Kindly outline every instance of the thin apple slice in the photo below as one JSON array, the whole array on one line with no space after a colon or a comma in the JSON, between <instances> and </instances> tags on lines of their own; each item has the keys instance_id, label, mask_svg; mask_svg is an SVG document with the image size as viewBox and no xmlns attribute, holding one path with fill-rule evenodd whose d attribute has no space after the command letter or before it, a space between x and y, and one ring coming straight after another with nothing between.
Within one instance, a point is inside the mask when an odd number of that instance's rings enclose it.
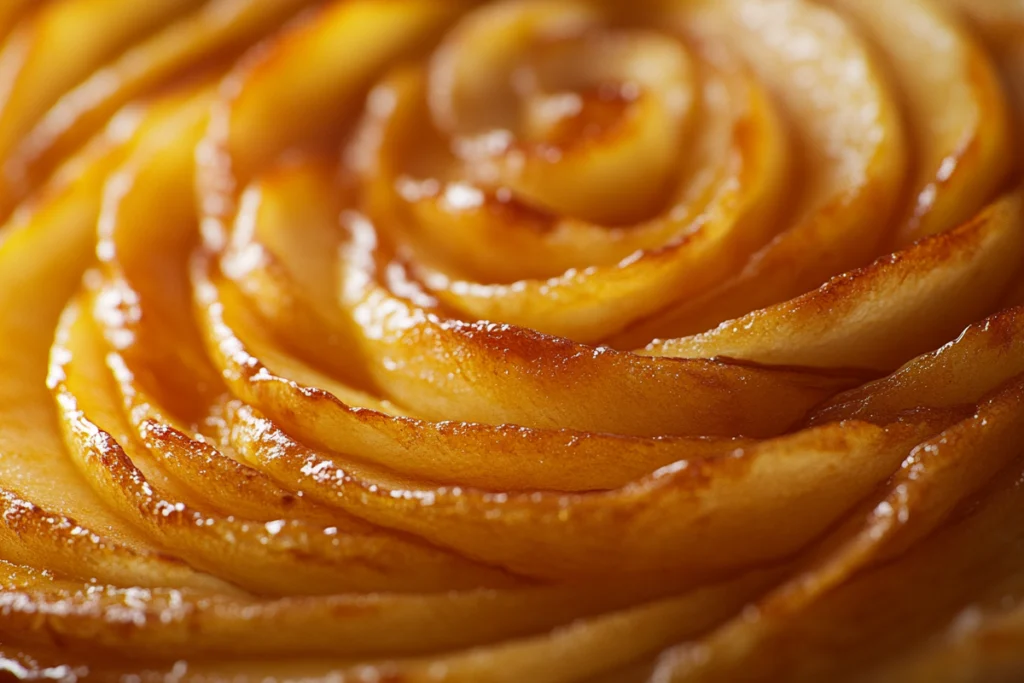
<instances>
[{"instance_id":1,"label":"thin apple slice","mask_svg":"<svg viewBox=\"0 0 1024 683\"><path fill-rule=\"evenodd\" d=\"M868 263L885 239L903 183L908 160L898 108L882 70L860 37L833 12L804 2L745 0L678 4L678 20L699 35L719 40L744 56L757 74L784 103L790 124L798 132L801 174L805 179L795 211L784 230L734 277L703 297L683 301L641 322L613 341L619 347L645 343L653 338L670 338L705 331L724 321L807 292L836 274Z\"/></svg>"},{"instance_id":2,"label":"thin apple slice","mask_svg":"<svg viewBox=\"0 0 1024 683\"><path fill-rule=\"evenodd\" d=\"M239 214L231 227L231 237L220 259L221 269L232 277L255 310L273 327L284 346L346 385L336 396L348 404L395 414L401 409L380 399L356 339L353 323L338 312L335 289L340 277L338 260L329 256L339 250L343 233L337 221L352 193L334 177L332 164L316 156L293 160L265 171L241 194Z\"/></svg>"},{"instance_id":3,"label":"thin apple slice","mask_svg":"<svg viewBox=\"0 0 1024 683\"><path fill-rule=\"evenodd\" d=\"M878 46L898 86L914 148L916 168L909 205L904 209L892 242L901 247L928 235L942 232L971 218L994 192L999 190L1013 161L1009 114L999 77L981 45L948 14L930 3L914 0L896 3L866 3L853 0L822 0L862 27Z\"/></svg>"},{"instance_id":4,"label":"thin apple slice","mask_svg":"<svg viewBox=\"0 0 1024 683\"><path fill-rule=\"evenodd\" d=\"M920 448L908 463L906 473L867 519L863 533L853 541L855 561L849 562L850 546L840 546L838 578L827 561L822 576L811 571L762 603L746 618L733 620L704 639L680 647L664 657L658 674L663 680L732 681L741 671L753 680L822 680L878 663L934 633L993 584L1018 576L1024 564L1019 525L1013 523L1023 509L1019 444L1024 435L1024 378L1019 378L980 407L976 415ZM955 509L960 510L946 526L895 559L890 555L935 529ZM988 478L992 481L977 497L973 494ZM866 571L854 572L872 564L878 565ZM983 463L971 463L981 453ZM957 478L965 475L963 489Z\"/></svg>"},{"instance_id":5,"label":"thin apple slice","mask_svg":"<svg viewBox=\"0 0 1024 683\"><path fill-rule=\"evenodd\" d=\"M527 680L539 683L576 683L608 671L618 669L640 658L649 656L689 633L700 633L742 605L738 598L764 586L771 573L763 573L697 590L681 598L661 601L613 614L575 623L542 636L431 658L386 661L380 664L349 666L342 669L346 675L369 677L395 676L409 682L426 683L437 680L439 672L443 672L443 680L453 683L502 683L515 680Z\"/></svg>"},{"instance_id":6,"label":"thin apple slice","mask_svg":"<svg viewBox=\"0 0 1024 683\"><path fill-rule=\"evenodd\" d=\"M17 212L0 237L0 325L5 342L0 347L0 362L5 380L0 387L0 482L4 511L0 545L3 557L56 570L84 580L95 578L121 585L154 586L208 585L226 586L160 554L146 539L117 517L83 480L65 454L51 400L45 389L47 354L61 308L77 286L81 273L91 259L93 232L100 205L101 188L109 172L119 164L129 148L142 148L175 135L177 103L163 102L143 116L124 115L79 158L71 161L37 196Z\"/></svg>"},{"instance_id":7,"label":"thin apple slice","mask_svg":"<svg viewBox=\"0 0 1024 683\"><path fill-rule=\"evenodd\" d=\"M183 7L195 10L173 21L164 21L153 34L142 39L62 93L59 100L16 142L5 159L4 172L9 180L12 192L23 191L41 180L64 157L73 151L123 105L201 63L204 58L218 60L237 55L250 43L314 0L217 0L196 6L194 2Z\"/></svg>"},{"instance_id":8,"label":"thin apple slice","mask_svg":"<svg viewBox=\"0 0 1024 683\"><path fill-rule=\"evenodd\" d=\"M10 0L0 5L0 41L6 38L7 34L17 23L23 16L25 12L35 4L32 0Z\"/></svg>"},{"instance_id":9,"label":"thin apple slice","mask_svg":"<svg viewBox=\"0 0 1024 683\"><path fill-rule=\"evenodd\" d=\"M388 65L435 38L446 23L452 19L463 2L437 3L424 0L398 0L382 3L371 0L359 0L334 4L322 9L317 19L286 33L275 42L274 49L238 70L231 80L237 85L212 140L211 154L221 150L243 187L251 173L287 150L317 140L320 135L330 138L338 122L355 114L360 94L371 86L373 78ZM224 189L215 185L210 190Z\"/></svg>"},{"instance_id":10,"label":"thin apple slice","mask_svg":"<svg viewBox=\"0 0 1024 683\"><path fill-rule=\"evenodd\" d=\"M724 356L771 364L798 364L821 367L858 367L888 371L917 355L935 348L954 337L970 323L992 312L1024 264L1024 216L1021 192L1016 192L998 201L959 229L924 240L905 250L880 259L868 267L841 275L817 290L790 301L757 311L695 336L651 343L642 353L659 356L700 357Z\"/></svg>"},{"instance_id":11,"label":"thin apple slice","mask_svg":"<svg viewBox=\"0 0 1024 683\"><path fill-rule=\"evenodd\" d=\"M1020 131L1024 122L1024 38L1024 7L1018 2L975 3L968 0L942 0L942 4L947 5L963 18L984 42L1001 75L1006 94L1011 104L1015 131ZM1024 168L1024 142L1018 134L1013 144L1015 168L1018 175Z\"/></svg>"},{"instance_id":12,"label":"thin apple slice","mask_svg":"<svg viewBox=\"0 0 1024 683\"><path fill-rule=\"evenodd\" d=\"M539 334L530 329L486 322L464 322L446 319L444 310L416 291L416 286L399 262L390 262L386 246L377 244L372 224L355 217L348 222L351 236L343 251L346 277L341 286L342 305L357 326L364 355L380 391L400 405L414 406L425 417L497 424L509 423L538 428L564 428L642 436L685 435L722 435L765 436L781 433L820 396L835 390L853 377L707 361L643 357L602 347L592 347ZM609 395L620 399L609 403Z\"/></svg>"},{"instance_id":13,"label":"thin apple slice","mask_svg":"<svg viewBox=\"0 0 1024 683\"><path fill-rule=\"evenodd\" d=\"M210 512L164 475L125 419L108 371L104 365L104 347L95 325L72 305L66 312L54 347L53 388L68 449L85 477L119 515L192 564L257 593L276 595L302 595L389 590L402 592L516 584L516 580L506 574L424 546L395 542L390 536L343 534L333 527L323 528L288 519L262 523Z\"/></svg>"},{"instance_id":14,"label":"thin apple slice","mask_svg":"<svg viewBox=\"0 0 1024 683\"><path fill-rule=\"evenodd\" d=\"M668 208L666 217L654 221L637 243L628 238L625 244L649 249L625 253L621 259L606 265L587 264L546 280L522 280L509 284L465 281L418 261L413 268L431 291L462 317L514 324L583 342L594 342L617 332L637 318L653 313L678 300L698 295L739 268L747 257L771 238L778 227L772 221L782 201L786 171L787 136L766 93L741 72L727 79L727 150L714 146L711 153L725 158L707 160L699 146L697 152L716 176L710 187L694 187L691 207L684 203ZM653 236L666 238L662 245L644 245ZM698 175L696 183L707 179Z\"/></svg>"},{"instance_id":15,"label":"thin apple slice","mask_svg":"<svg viewBox=\"0 0 1024 683\"><path fill-rule=\"evenodd\" d=\"M5 159L19 140L60 96L124 49L168 21L200 4L201 0L155 0L127 5L107 0L68 0L46 3L23 22L8 38L1 57L12 81L5 86L5 102L0 115L0 155ZM0 196L1 214L13 207L5 191ZM76 59L65 59L69 52L75 54Z\"/></svg>"},{"instance_id":16,"label":"thin apple slice","mask_svg":"<svg viewBox=\"0 0 1024 683\"><path fill-rule=\"evenodd\" d=\"M1001 604L981 607L975 604L966 607L950 621L948 627L925 643L893 661L885 663L863 677L864 683L880 683L897 680L906 683L953 683L957 681L1010 681L1024 669L1024 654L1019 646L1024 639L1024 609L1018 605L1006 608L1012 597L1019 596L1024 592L1016 587L1014 591L1000 590Z\"/></svg>"},{"instance_id":17,"label":"thin apple slice","mask_svg":"<svg viewBox=\"0 0 1024 683\"><path fill-rule=\"evenodd\" d=\"M614 491L568 494L545 492L486 492L466 487L438 487L425 482L402 480L334 453L319 453L298 443L253 409L243 405L231 415L235 448L248 460L291 490L301 490L322 504L335 506L386 527L408 531L437 544L526 575L556 580L669 570L691 578L776 559L796 551L895 470L913 446L947 423L949 415L917 416L917 423L895 423L883 429L860 423L839 423L756 444L720 457L678 462ZM622 551L609 555L606 549L613 546Z\"/></svg>"},{"instance_id":18,"label":"thin apple slice","mask_svg":"<svg viewBox=\"0 0 1024 683\"><path fill-rule=\"evenodd\" d=\"M757 571L667 598L655 599L671 593L671 582L640 581L506 590L493 590L416 595L371 594L265 599L220 595L187 589L126 589L70 581L2 562L0 576L13 590L0 597L5 612L0 628L6 639L34 651L56 650L66 659L85 658L109 665L110 655L131 646L135 662L172 662L185 656L201 661L224 662L223 670L255 659L293 663L295 658L334 658L335 666L346 666L353 658L414 657L494 644L536 635L583 618L566 636L545 649L542 638L524 641L526 648L556 661L563 643L585 639L627 621L653 629L675 628L680 633L695 633L727 615L739 603L778 579L781 567Z\"/></svg>"},{"instance_id":19,"label":"thin apple slice","mask_svg":"<svg viewBox=\"0 0 1024 683\"><path fill-rule=\"evenodd\" d=\"M840 394L816 409L809 419L810 424L852 419L885 423L900 413L917 407L944 408L976 404L986 394L1024 371L1024 308L1018 307L1000 312L967 328L958 338L935 351L913 359L891 375Z\"/></svg>"}]
</instances>

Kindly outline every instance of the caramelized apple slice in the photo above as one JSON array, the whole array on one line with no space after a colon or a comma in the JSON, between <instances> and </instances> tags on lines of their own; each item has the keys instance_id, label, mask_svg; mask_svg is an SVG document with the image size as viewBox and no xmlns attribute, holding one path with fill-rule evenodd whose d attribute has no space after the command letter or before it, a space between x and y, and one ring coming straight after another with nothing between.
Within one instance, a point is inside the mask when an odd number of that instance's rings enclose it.
<instances>
[{"instance_id":1,"label":"caramelized apple slice","mask_svg":"<svg viewBox=\"0 0 1024 683\"><path fill-rule=\"evenodd\" d=\"M681 461L617 490L568 495L544 492L485 492L465 487L437 487L424 482L402 480L334 453L318 453L293 441L280 428L293 429L287 420L279 427L244 405L232 415L234 445L245 458L292 490L302 490L314 500L338 507L383 526L405 530L464 554L532 576L561 579L672 570L687 578L778 558L799 549L894 470L912 447L948 422L948 415L919 416L916 424L895 423L882 430L862 423L839 423L739 449L730 454L701 461ZM609 546L622 550L609 556Z\"/></svg>"},{"instance_id":2,"label":"caramelized apple slice","mask_svg":"<svg viewBox=\"0 0 1024 683\"><path fill-rule=\"evenodd\" d=\"M748 618L734 620L704 639L682 647L664 658L659 673L665 680L722 681L756 672L756 680L821 680L883 661L940 629L963 608L998 582L1018 576L1024 564L1019 526L1012 521L1022 513L1021 464L1018 444L1024 433L1024 383L1020 378L981 407L976 415L920 449L919 454L907 463L907 476L891 489L895 509L886 500L878 506L858 542L868 545L868 562L891 561L848 578L850 570L864 568L863 558L836 577L812 571L793 582L797 589L779 591ZM962 505L951 523L895 560L887 555L893 544L909 543L926 534L999 469L1000 462L1006 466L971 505ZM970 462L980 454L987 454L981 467ZM961 490L957 477L967 475ZM903 536L901 526L910 530L910 538ZM798 646L792 634L801 633Z\"/></svg>"},{"instance_id":3,"label":"caramelized apple slice","mask_svg":"<svg viewBox=\"0 0 1024 683\"><path fill-rule=\"evenodd\" d=\"M660 356L705 357L725 356L766 363L834 367L857 367L888 370L951 339L967 325L992 311L1024 264L1024 218L1019 191L998 201L965 225L953 231L927 239L903 251L877 261L869 267L841 275L814 292L725 323L711 331L691 337L651 343L643 353Z\"/></svg>"},{"instance_id":4,"label":"caramelized apple slice","mask_svg":"<svg viewBox=\"0 0 1024 683\"><path fill-rule=\"evenodd\" d=\"M84 580L96 578L117 584L143 586L215 585L231 590L215 579L198 574L163 555L131 527L115 516L82 478L64 452L50 396L45 389L47 355L59 312L75 289L82 272L91 259L91 243L104 179L130 148L142 149L173 136L177 126L178 102L164 102L145 115L137 134L132 134L139 117L123 116L78 159L72 161L5 227L0 246L0 331L5 341L0 347L0 362L5 380L0 386L0 484L3 509L0 543L3 557L59 571Z\"/></svg>"},{"instance_id":5,"label":"caramelized apple slice","mask_svg":"<svg viewBox=\"0 0 1024 683\"><path fill-rule=\"evenodd\" d=\"M360 94L369 88L373 78L389 63L396 61L434 38L460 7L462 2L439 3L422 0L397 0L383 4L372 0L357 0L353 2L335 3L323 9L318 19L285 34L268 54L239 70L233 79L238 88L228 101L228 107L215 141L232 165L230 170L245 184L253 172L287 149L314 141L322 143L318 136L330 138L340 120L355 114ZM208 189L218 191L224 188L215 184Z\"/></svg>"},{"instance_id":6,"label":"caramelized apple slice","mask_svg":"<svg viewBox=\"0 0 1024 683\"><path fill-rule=\"evenodd\" d=\"M681 3L677 19L699 35L718 40L745 56L758 75L785 105L790 124L799 133L800 169L806 181L784 230L751 260L740 273L706 296L685 300L630 329L615 345L624 346L704 331L726 320L804 293L823 283L828 277L870 261L885 238L904 178L907 159L898 107L886 83L885 75L858 35L833 12L802 2L746 0L722 2Z\"/></svg>"},{"instance_id":7,"label":"caramelized apple slice","mask_svg":"<svg viewBox=\"0 0 1024 683\"><path fill-rule=\"evenodd\" d=\"M1002 83L1011 105L1015 131L1020 131L1024 122L1024 37L1024 10L1018 2L975 3L968 0L941 0L944 4L955 10L983 40L989 53L1002 75ZM1024 168L1024 142L1018 134L1013 141L1014 169L1019 174ZM1019 301L1024 303L1024 297Z\"/></svg>"},{"instance_id":8,"label":"caramelized apple slice","mask_svg":"<svg viewBox=\"0 0 1024 683\"><path fill-rule=\"evenodd\" d=\"M127 5L96 0L69 0L44 4L38 11L28 16L8 38L0 58L13 81L6 87L5 102L0 115L0 156L6 157L31 126L65 92L139 38L146 35L164 23L200 4L201 0L157 0ZM0 215L12 208L10 195L0 192ZM65 58L69 53L75 55L75 60ZM21 179L11 178L16 184Z\"/></svg>"},{"instance_id":9,"label":"caramelized apple slice","mask_svg":"<svg viewBox=\"0 0 1024 683\"><path fill-rule=\"evenodd\" d=\"M913 0L907 2L870 4L851 0L823 0L863 27L881 50L898 86L914 148L916 167L909 205L905 208L894 236L896 245L903 246L931 234L942 232L969 219L1004 181L1011 162L1009 118L999 78L985 52L954 20L930 3Z\"/></svg>"},{"instance_id":10,"label":"caramelized apple slice","mask_svg":"<svg viewBox=\"0 0 1024 683\"><path fill-rule=\"evenodd\" d=\"M1000 598L1000 604L981 607L976 604L967 606L949 622L947 628L916 648L892 661L878 667L862 680L872 683L897 680L909 683L937 683L967 680L1012 680L1024 667L1024 654L1019 646L1024 638L1024 610L1018 605L1006 608L1022 591L1015 585L1013 591L1002 590L991 598Z\"/></svg>"},{"instance_id":11,"label":"caramelized apple slice","mask_svg":"<svg viewBox=\"0 0 1024 683\"><path fill-rule=\"evenodd\" d=\"M252 41L313 0L215 0L196 7L195 1L184 5L196 9L174 21L164 22L151 36L145 37L65 92L14 146L5 160L4 171L18 189L32 186L47 174L60 160L74 150L124 104L202 62L203 58L217 60L235 55Z\"/></svg>"},{"instance_id":12,"label":"caramelized apple slice","mask_svg":"<svg viewBox=\"0 0 1024 683\"><path fill-rule=\"evenodd\" d=\"M0 42L4 39L12 28L16 25L19 20L34 3L33 0L10 0L0 5Z\"/></svg>"},{"instance_id":13,"label":"caramelized apple slice","mask_svg":"<svg viewBox=\"0 0 1024 683\"><path fill-rule=\"evenodd\" d=\"M364 355L380 391L401 405L416 406L420 413L435 419L454 419L495 424L507 422L537 428L557 427L643 436L682 435L726 435L765 436L780 433L817 398L851 381L845 377L707 361L647 358L602 347L596 348L545 336L528 329L485 322L466 323L445 319L444 311L418 292L399 262L388 263L387 248L376 245L372 226L357 218L348 222L352 235L344 250L346 278L341 287L342 305L357 326ZM608 396L618 396L620 400L609 404ZM716 391L705 390L713 381Z\"/></svg>"},{"instance_id":14,"label":"caramelized apple slice","mask_svg":"<svg viewBox=\"0 0 1024 683\"><path fill-rule=\"evenodd\" d=\"M545 647L543 637L512 644L505 652L520 652L554 664L567 645L583 645L610 632L619 634L624 624L642 627L649 633L647 643L671 630L681 634L698 632L727 615L739 603L760 591L780 574L780 568L758 571L634 609L626 606L650 601L669 590L670 582L607 583L497 591L452 592L426 595L394 595L378 594L266 600L213 594L187 589L124 589L65 580L0 562L0 578L13 589L0 599L6 610L0 631L8 642L39 652L57 651L65 662L76 657L109 666L111 654L130 646L137 666L149 661L171 663L184 656L199 662L207 661L211 672L250 671L254 659L271 668L276 658L283 668L301 658L314 667L322 657L335 668L348 666L353 658L416 657L538 635L579 618L622 610L590 625L584 621Z\"/></svg>"},{"instance_id":15,"label":"caramelized apple slice","mask_svg":"<svg viewBox=\"0 0 1024 683\"><path fill-rule=\"evenodd\" d=\"M986 394L1024 371L1024 308L1014 308L996 314L985 320L970 326L955 340L932 352L914 359L889 376L838 395L813 412L810 418L812 424L839 420L854 419L885 423L901 412L917 407L942 408L975 404Z\"/></svg>"}]
</instances>

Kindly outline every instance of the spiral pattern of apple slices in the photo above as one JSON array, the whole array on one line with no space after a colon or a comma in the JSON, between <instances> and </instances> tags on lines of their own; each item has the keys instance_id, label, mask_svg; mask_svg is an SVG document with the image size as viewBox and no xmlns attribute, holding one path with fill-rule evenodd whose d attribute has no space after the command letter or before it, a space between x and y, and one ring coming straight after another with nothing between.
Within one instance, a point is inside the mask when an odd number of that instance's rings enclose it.
<instances>
[{"instance_id":1,"label":"spiral pattern of apple slices","mask_svg":"<svg viewBox=\"0 0 1024 683\"><path fill-rule=\"evenodd\" d=\"M1002 681L1024 676L1024 154L1024 7L1010 0L499 0L5 0L0 6L0 674L30 680L640 683L727 681Z\"/></svg>"}]
</instances>

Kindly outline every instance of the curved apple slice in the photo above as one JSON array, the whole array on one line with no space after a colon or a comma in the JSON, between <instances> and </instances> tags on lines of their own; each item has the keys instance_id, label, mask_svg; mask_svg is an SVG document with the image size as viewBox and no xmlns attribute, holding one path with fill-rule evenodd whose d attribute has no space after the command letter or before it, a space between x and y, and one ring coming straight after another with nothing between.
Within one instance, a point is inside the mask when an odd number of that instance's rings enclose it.
<instances>
[{"instance_id":1,"label":"curved apple slice","mask_svg":"<svg viewBox=\"0 0 1024 683\"><path fill-rule=\"evenodd\" d=\"M336 454L321 454L293 441L279 427L244 405L231 415L233 444L246 459L291 490L301 490L322 504L336 506L382 526L404 530L466 555L531 576L564 579L669 570L691 577L780 558L799 549L899 466L910 449L948 421L948 415L918 416L916 424L895 423L883 429L859 423L842 423L759 443L723 456L672 465L614 491L566 494L544 492L490 493L463 487L436 487L425 482L403 481ZM611 556L605 550L613 545L622 551Z\"/></svg>"},{"instance_id":2,"label":"curved apple slice","mask_svg":"<svg viewBox=\"0 0 1024 683\"><path fill-rule=\"evenodd\" d=\"M917 407L944 408L975 404L986 394L1024 371L1024 308L1019 307L1001 312L969 327L955 340L937 350L910 361L890 376L864 385L838 395L813 412L809 420L811 424L853 419L885 423L900 413Z\"/></svg>"},{"instance_id":3,"label":"curved apple slice","mask_svg":"<svg viewBox=\"0 0 1024 683\"><path fill-rule=\"evenodd\" d=\"M335 528L322 528L289 519L261 523L209 512L164 476L146 448L137 439L122 413L103 359L104 350L96 329L71 306L66 313L54 350L56 361L50 375L59 378L53 385L65 438L74 460L89 482L121 516L189 562L255 592L282 595L302 595L387 590L407 592L471 587L516 585L517 581L506 574L424 546L394 542L393 536L343 535Z\"/></svg>"},{"instance_id":4,"label":"curved apple slice","mask_svg":"<svg viewBox=\"0 0 1024 683\"><path fill-rule=\"evenodd\" d=\"M424 131L420 123L430 117L427 107L428 80L420 67L395 69L371 94L369 111L349 157L349 165L365 185L367 211L381 227L412 243L417 253L444 271L483 282L508 283L521 279L546 279L571 269L613 265L639 250L659 248L690 226L711 197L727 168L739 103L755 98L746 91L757 86L732 66L697 65L700 95L694 128L700 131L679 163L677 185L663 214L643 223L621 227L590 224L575 218L549 214L521 202L510 190L492 189L474 182L459 168L459 162L450 149L450 140L431 127Z\"/></svg>"},{"instance_id":5,"label":"curved apple slice","mask_svg":"<svg viewBox=\"0 0 1024 683\"><path fill-rule=\"evenodd\" d=\"M942 0L943 3L963 15L982 38L1001 73L1006 92L1012 104L1012 111L1016 132L1024 128L1024 39L1024 8L1017 2L993 3L974 3L967 0ZM1024 169L1024 142L1018 136L1015 142L1015 169L1018 174Z\"/></svg>"},{"instance_id":6,"label":"curved apple slice","mask_svg":"<svg viewBox=\"0 0 1024 683\"><path fill-rule=\"evenodd\" d=\"M261 659L336 657L353 658L412 657L528 637L579 620L566 642L588 637L587 620L620 609L597 621L594 631L606 630L600 620L620 623L624 619L664 627L695 633L721 618L775 580L782 571L778 568L752 572L740 577L684 592L671 581L616 582L508 590L492 590L416 595L371 594L264 599L213 594L191 590L119 588L71 581L1 563L0 575L14 590L0 597L4 610L0 631L11 641L40 652L55 649L66 658L80 656L109 665L112 654L131 648L134 662L187 658L203 661ZM557 643L545 653L556 659L560 650ZM531 639L525 648L546 652ZM650 601L651 607L631 607Z\"/></svg>"},{"instance_id":7,"label":"curved apple slice","mask_svg":"<svg viewBox=\"0 0 1024 683\"><path fill-rule=\"evenodd\" d=\"M212 149L223 152L242 186L248 182L251 173L275 159L281 152L323 137L331 139L339 121L356 113L354 106L361 101L359 94L370 87L372 79L387 66L432 39L454 15L462 2L438 3L425 0L398 0L382 3L370 0L330 4L315 20L284 34L266 55L242 66L230 79L237 88L227 100L224 115L213 128ZM217 172L218 159L207 159ZM221 191L224 187L213 185L210 190Z\"/></svg>"},{"instance_id":8,"label":"curved apple slice","mask_svg":"<svg viewBox=\"0 0 1024 683\"><path fill-rule=\"evenodd\" d=\"M129 4L105 2L101 0L71 0L44 4L9 36L0 59L6 63L5 72L11 80L4 88L4 106L0 112L0 156L5 158L31 126L66 91L124 49L162 24L198 5L202 0L154 0L150 2ZM1 214L12 208L11 199L6 193L0 197ZM65 59L68 53L74 53L75 59Z\"/></svg>"},{"instance_id":9,"label":"curved apple slice","mask_svg":"<svg viewBox=\"0 0 1024 683\"><path fill-rule=\"evenodd\" d=\"M659 673L665 680L709 681L731 680L741 671L749 675L753 661L762 680L829 680L839 672L878 663L942 628L961 609L988 592L994 583L1019 575L1024 563L1019 525L1012 522L1024 511L1019 444L1024 435L1024 376L980 406L976 415L920 447L906 466L906 471L877 506L852 545L841 546L835 568L826 560L824 569L815 567L761 604L755 617L732 621L705 638L665 655ZM926 540L919 540L946 521L956 506L960 513ZM846 623L858 623L857 629L844 629ZM905 554L891 558L916 542ZM794 633L802 634L795 648ZM982 463L971 462L982 453ZM991 480L977 496L974 492Z\"/></svg>"},{"instance_id":10,"label":"curved apple slice","mask_svg":"<svg viewBox=\"0 0 1024 683\"><path fill-rule=\"evenodd\" d=\"M343 382L347 387L336 396L350 405L395 413L398 408L379 399L350 321L338 313L336 284L340 279L338 259L329 256L339 250L343 233L337 222L350 193L335 179L333 165L317 156L289 162L264 171L241 193L239 213L232 226L230 238L220 258L220 268L237 282L253 307L273 325L284 345ZM278 285L283 278L294 285L286 288ZM310 259L307 252L318 253L322 258Z\"/></svg>"},{"instance_id":11,"label":"curved apple slice","mask_svg":"<svg viewBox=\"0 0 1024 683\"><path fill-rule=\"evenodd\" d=\"M0 484L3 510L0 540L4 557L85 579L95 578L121 585L154 586L205 585L228 587L164 556L132 528L113 514L82 478L64 453L50 396L45 389L47 353L61 308L74 290L92 255L92 242L103 182L130 149L142 148L175 133L177 104L164 102L141 117L123 116L78 158L72 160L33 199L15 214L0 238L0 333L5 341L0 347L0 363L5 381L0 384Z\"/></svg>"},{"instance_id":12,"label":"curved apple slice","mask_svg":"<svg viewBox=\"0 0 1024 683\"><path fill-rule=\"evenodd\" d=\"M465 318L508 323L583 342L594 342L615 333L637 318L654 313L675 301L700 294L742 266L745 258L771 238L778 227L772 222L781 203L787 173L786 158L787 135L767 94L747 78L740 77L729 87L729 97L735 99L728 127L728 146L722 166L713 166L711 170L720 174L707 189L697 188L696 212L680 209L678 218L654 229L666 231L667 242L644 252L636 251L611 264L571 270L547 280L523 280L510 284L488 284L461 280L425 263L415 263L415 271L436 296Z\"/></svg>"},{"instance_id":13,"label":"curved apple slice","mask_svg":"<svg viewBox=\"0 0 1024 683\"><path fill-rule=\"evenodd\" d=\"M430 111L436 125L447 134L482 135L501 129L509 130L515 127L517 94L511 80L502 76L510 75L528 52L541 40L579 35L604 24L608 18L593 4L576 0L543 0L537 3L512 0L490 4L470 13L450 29L430 59L431 82Z\"/></svg>"},{"instance_id":14,"label":"curved apple slice","mask_svg":"<svg viewBox=\"0 0 1024 683\"><path fill-rule=\"evenodd\" d=\"M672 35L631 27L609 26L599 7L577 2L512 2L494 3L471 12L448 32L430 62L429 104L434 120L450 138L470 177L505 187L529 204L557 214L565 214L604 224L626 224L654 214L666 197L692 109L694 91L693 70L688 50ZM566 101L576 110L566 111Z\"/></svg>"},{"instance_id":15,"label":"curved apple slice","mask_svg":"<svg viewBox=\"0 0 1024 683\"><path fill-rule=\"evenodd\" d=\"M900 247L934 233L941 232L968 220L1002 184L1012 163L1008 112L1000 81L987 54L952 18L930 3L914 0L908 2L869 4L852 0L823 0L866 29L880 49L897 82L903 100L908 132L913 136L916 170L911 189L912 197L896 230L894 242Z\"/></svg>"},{"instance_id":16,"label":"curved apple slice","mask_svg":"<svg viewBox=\"0 0 1024 683\"><path fill-rule=\"evenodd\" d=\"M704 331L724 321L809 291L833 275L868 263L886 237L903 182L907 160L898 108L879 65L873 60L861 38L833 12L804 2L730 0L726 2L681 3L676 18L698 35L722 41L744 56L755 71L782 102L798 137L803 177L808 179L786 228L735 277L705 296L683 301L635 325L614 342L618 346L641 344L655 338L677 337Z\"/></svg>"},{"instance_id":17,"label":"curved apple slice","mask_svg":"<svg viewBox=\"0 0 1024 683\"><path fill-rule=\"evenodd\" d=\"M367 678L393 676L403 681L425 683L438 680L439 672L443 672L443 680L452 683L500 683L511 680L527 680L539 683L615 682L624 683L624 678L604 678L603 673L624 669L623 673L635 674L636 669L628 665L659 650L691 633L700 633L743 605L742 597L764 587L772 573L763 573L697 590L681 598L662 601L589 620L581 620L549 634L431 658L393 660L370 665L346 666L330 669L330 673ZM321 666L311 670L311 674L325 674L329 669ZM283 668L282 675L293 675L291 669Z\"/></svg>"},{"instance_id":18,"label":"curved apple slice","mask_svg":"<svg viewBox=\"0 0 1024 683\"><path fill-rule=\"evenodd\" d=\"M731 357L771 364L798 364L821 367L859 367L889 371L909 359L951 339L967 325L992 311L1024 264L1024 215L1020 191L996 202L970 222L949 233L934 236L860 270L841 275L814 292L725 323L711 331L691 337L655 342L644 349L644 354L678 357Z\"/></svg>"},{"instance_id":19,"label":"curved apple slice","mask_svg":"<svg viewBox=\"0 0 1024 683\"><path fill-rule=\"evenodd\" d=\"M123 105L211 55L238 53L252 42L313 0L215 0L194 8L188 15L173 21L162 21L158 30L128 48L107 64L86 74L87 78L65 91L56 102L13 146L4 162L4 172L9 179L17 179L16 187L32 186L46 175L61 159L74 150Z\"/></svg>"},{"instance_id":20,"label":"curved apple slice","mask_svg":"<svg viewBox=\"0 0 1024 683\"><path fill-rule=\"evenodd\" d=\"M817 398L838 388L850 379L793 370L752 367L712 361L651 358L544 336L528 329L483 322L466 323L445 319L444 311L419 294L398 261L389 263L386 248L376 245L373 227L358 218L349 221L351 240L343 249L346 277L341 286L342 305L355 322L373 377L383 393L400 405L415 405L419 413L434 419L453 419L494 424L509 423L538 428L564 428L643 436L682 435L727 435L764 436L781 433Z\"/></svg>"},{"instance_id":21,"label":"curved apple slice","mask_svg":"<svg viewBox=\"0 0 1024 683\"><path fill-rule=\"evenodd\" d=\"M215 284L197 273L198 314L203 317L210 354L222 368L232 392L288 426L288 431L325 450L350 454L400 473L442 483L472 485L495 490L545 489L566 491L604 489L624 484L663 465L682 459L698 460L731 451L745 443L746 439L666 437L648 439L561 429L532 429L518 426L424 421L350 407L317 386L301 384L280 372L275 363L282 356L265 337L257 320L247 313L244 301L226 283Z\"/></svg>"}]
</instances>

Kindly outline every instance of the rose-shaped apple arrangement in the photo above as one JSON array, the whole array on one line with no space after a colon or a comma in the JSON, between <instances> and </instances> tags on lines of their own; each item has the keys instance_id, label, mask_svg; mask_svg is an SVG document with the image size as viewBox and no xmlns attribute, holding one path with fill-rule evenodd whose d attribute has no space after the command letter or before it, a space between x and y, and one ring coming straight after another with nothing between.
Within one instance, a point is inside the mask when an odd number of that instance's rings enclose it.
<instances>
[{"instance_id":1,"label":"rose-shaped apple arrangement","mask_svg":"<svg viewBox=\"0 0 1024 683\"><path fill-rule=\"evenodd\" d=\"M1020 184L1024 114L1024 8L1001 0L640 0L636 2L395 0L5 0L0 11L0 492L0 671L30 680L630 683L641 681L1002 681L1024 676L1024 201Z\"/></svg>"}]
</instances>

